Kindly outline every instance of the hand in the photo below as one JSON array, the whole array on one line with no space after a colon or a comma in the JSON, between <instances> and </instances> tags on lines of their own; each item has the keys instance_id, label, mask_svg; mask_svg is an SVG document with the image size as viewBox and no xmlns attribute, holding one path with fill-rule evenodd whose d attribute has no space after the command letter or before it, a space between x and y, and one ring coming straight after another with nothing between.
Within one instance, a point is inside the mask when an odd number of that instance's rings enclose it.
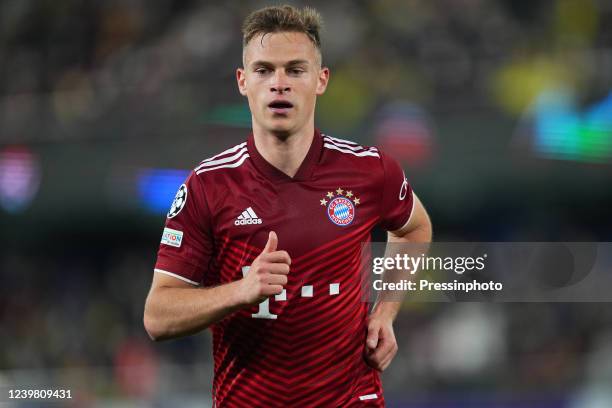
<instances>
[{"instance_id":1,"label":"hand","mask_svg":"<svg viewBox=\"0 0 612 408\"><path fill-rule=\"evenodd\" d=\"M371 367L381 372L387 368L396 354L398 349L397 343L395 337L392 324L392 319L387 319L371 316L368 320L368 328L365 352L365 360Z\"/></svg>"},{"instance_id":2,"label":"hand","mask_svg":"<svg viewBox=\"0 0 612 408\"><path fill-rule=\"evenodd\" d=\"M253 262L245 276L240 282L241 297L244 304L257 304L265 300L268 296L280 294L287 283L288 278L287 275L290 270L291 259L289 255L286 251L277 251L278 238L275 232L271 231L268 238L266 245L262 252Z\"/></svg>"}]
</instances>

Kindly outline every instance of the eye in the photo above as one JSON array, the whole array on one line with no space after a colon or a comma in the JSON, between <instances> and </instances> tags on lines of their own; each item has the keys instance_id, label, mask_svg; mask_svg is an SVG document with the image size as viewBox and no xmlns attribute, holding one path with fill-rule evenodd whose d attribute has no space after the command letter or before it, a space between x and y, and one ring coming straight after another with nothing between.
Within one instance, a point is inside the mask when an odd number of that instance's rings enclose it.
<instances>
[{"instance_id":1,"label":"eye","mask_svg":"<svg viewBox=\"0 0 612 408\"><path fill-rule=\"evenodd\" d=\"M299 68L292 68L288 70L290 74L295 75L299 75L303 73L304 71L303 69Z\"/></svg>"},{"instance_id":2,"label":"eye","mask_svg":"<svg viewBox=\"0 0 612 408\"><path fill-rule=\"evenodd\" d=\"M255 69L255 72L260 75L263 75L270 71L266 68L262 67Z\"/></svg>"}]
</instances>

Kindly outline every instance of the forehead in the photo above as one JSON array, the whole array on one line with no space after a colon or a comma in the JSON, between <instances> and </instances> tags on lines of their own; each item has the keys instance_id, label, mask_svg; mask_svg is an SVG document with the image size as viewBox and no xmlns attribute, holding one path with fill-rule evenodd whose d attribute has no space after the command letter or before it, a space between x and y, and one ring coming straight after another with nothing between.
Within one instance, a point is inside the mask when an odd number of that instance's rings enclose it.
<instances>
[{"instance_id":1,"label":"forehead","mask_svg":"<svg viewBox=\"0 0 612 408\"><path fill-rule=\"evenodd\" d=\"M316 62L317 51L315 46L306 34L297 32L275 32L273 33L258 34L251 39L245 48L245 65L253 61L260 60L276 63L281 63L284 61L301 60L300 59Z\"/></svg>"}]
</instances>

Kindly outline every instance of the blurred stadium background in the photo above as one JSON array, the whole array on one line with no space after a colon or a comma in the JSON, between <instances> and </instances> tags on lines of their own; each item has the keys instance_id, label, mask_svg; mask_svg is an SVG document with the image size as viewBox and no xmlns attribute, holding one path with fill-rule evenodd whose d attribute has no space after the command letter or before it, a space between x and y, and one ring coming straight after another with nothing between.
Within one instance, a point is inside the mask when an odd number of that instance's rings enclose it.
<instances>
[{"instance_id":1,"label":"blurred stadium background","mask_svg":"<svg viewBox=\"0 0 612 408\"><path fill-rule=\"evenodd\" d=\"M0 386L71 388L75 397L66 407L209 406L212 365L209 333L158 345L149 341L142 326L142 312L166 211L181 180L200 160L245 138L251 122L246 103L235 89L234 70L241 62L240 21L252 10L270 3L237 1L145 0L4 0L0 4L0 220L2 238L0 300ZM342 1L310 1L324 16L324 61L332 70L331 86L318 104L318 126L329 134L383 147L402 161L410 181L430 212L437 241L612 241L612 2L604 0L487 1L483 0L409 1ZM612 407L612 307L601 303L431 304L404 307L395 326L401 350L383 378L389 407Z\"/></svg>"}]
</instances>

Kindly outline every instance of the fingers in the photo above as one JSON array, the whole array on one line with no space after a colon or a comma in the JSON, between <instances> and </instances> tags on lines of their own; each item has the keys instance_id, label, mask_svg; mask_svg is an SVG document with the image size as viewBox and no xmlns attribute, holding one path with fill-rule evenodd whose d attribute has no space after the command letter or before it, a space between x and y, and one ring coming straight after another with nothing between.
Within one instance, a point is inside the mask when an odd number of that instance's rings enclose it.
<instances>
[{"instance_id":1,"label":"fingers","mask_svg":"<svg viewBox=\"0 0 612 408\"><path fill-rule=\"evenodd\" d=\"M270 264L266 264L265 268L266 272L273 274L277 274L286 275L290 272L290 266L285 263L268 263Z\"/></svg>"},{"instance_id":2,"label":"fingers","mask_svg":"<svg viewBox=\"0 0 612 408\"><path fill-rule=\"evenodd\" d=\"M258 257L262 262L279 263L285 263L289 265L291 264L291 259L287 251L277 251L278 245L278 235L273 231L269 232L268 240L262 252Z\"/></svg>"},{"instance_id":3,"label":"fingers","mask_svg":"<svg viewBox=\"0 0 612 408\"><path fill-rule=\"evenodd\" d=\"M394 342L388 341L383 341L382 347L376 351L374 357L378 364L381 371L385 369L388 366L395 355L397 350L397 347Z\"/></svg>"},{"instance_id":4,"label":"fingers","mask_svg":"<svg viewBox=\"0 0 612 408\"><path fill-rule=\"evenodd\" d=\"M271 285L279 285L284 286L286 285L288 280L287 275L283 274L272 274L274 273L266 275L265 276L262 280L264 284Z\"/></svg>"},{"instance_id":5,"label":"fingers","mask_svg":"<svg viewBox=\"0 0 612 408\"><path fill-rule=\"evenodd\" d=\"M387 368L394 357L397 351L397 347L396 343L383 339L382 338L375 350L369 350L366 354L366 360L370 366L380 371L382 371Z\"/></svg>"},{"instance_id":6,"label":"fingers","mask_svg":"<svg viewBox=\"0 0 612 408\"><path fill-rule=\"evenodd\" d=\"M380 370L381 372L385 370L388 367L395 356L396 355L397 347L396 347L395 351L390 352L387 356L388 357L384 358L380 365Z\"/></svg>"},{"instance_id":7,"label":"fingers","mask_svg":"<svg viewBox=\"0 0 612 408\"><path fill-rule=\"evenodd\" d=\"M266 297L281 294L284 289L282 285L267 285L263 288L262 293L262 295Z\"/></svg>"},{"instance_id":8,"label":"fingers","mask_svg":"<svg viewBox=\"0 0 612 408\"><path fill-rule=\"evenodd\" d=\"M367 347L371 349L375 349L378 345L380 326L374 322L373 322L368 325L368 330L366 342Z\"/></svg>"},{"instance_id":9,"label":"fingers","mask_svg":"<svg viewBox=\"0 0 612 408\"><path fill-rule=\"evenodd\" d=\"M245 288L244 303L248 304L252 304L260 302L268 296L282 294L283 287L287 285L290 269L291 259L287 251L277 250L278 246L278 236L274 231L270 231L265 247L253 262L247 272L245 272L241 286Z\"/></svg>"},{"instance_id":10,"label":"fingers","mask_svg":"<svg viewBox=\"0 0 612 408\"><path fill-rule=\"evenodd\" d=\"M259 258L262 262L277 263L284 263L290 266L291 262L291 259L287 251L281 250L283 251L266 252L262 252Z\"/></svg>"},{"instance_id":11,"label":"fingers","mask_svg":"<svg viewBox=\"0 0 612 408\"><path fill-rule=\"evenodd\" d=\"M263 253L270 253L276 251L278 243L278 238L275 232L274 231L270 231L268 238L268 240L262 252Z\"/></svg>"},{"instance_id":12,"label":"fingers","mask_svg":"<svg viewBox=\"0 0 612 408\"><path fill-rule=\"evenodd\" d=\"M366 349L365 358L367 363L372 367L380 371L385 370L390 364L397 352L398 348L392 328L386 328L380 325L376 321L371 321L368 327L368 335L366 341ZM373 349L370 345L376 343L375 347Z\"/></svg>"}]
</instances>

